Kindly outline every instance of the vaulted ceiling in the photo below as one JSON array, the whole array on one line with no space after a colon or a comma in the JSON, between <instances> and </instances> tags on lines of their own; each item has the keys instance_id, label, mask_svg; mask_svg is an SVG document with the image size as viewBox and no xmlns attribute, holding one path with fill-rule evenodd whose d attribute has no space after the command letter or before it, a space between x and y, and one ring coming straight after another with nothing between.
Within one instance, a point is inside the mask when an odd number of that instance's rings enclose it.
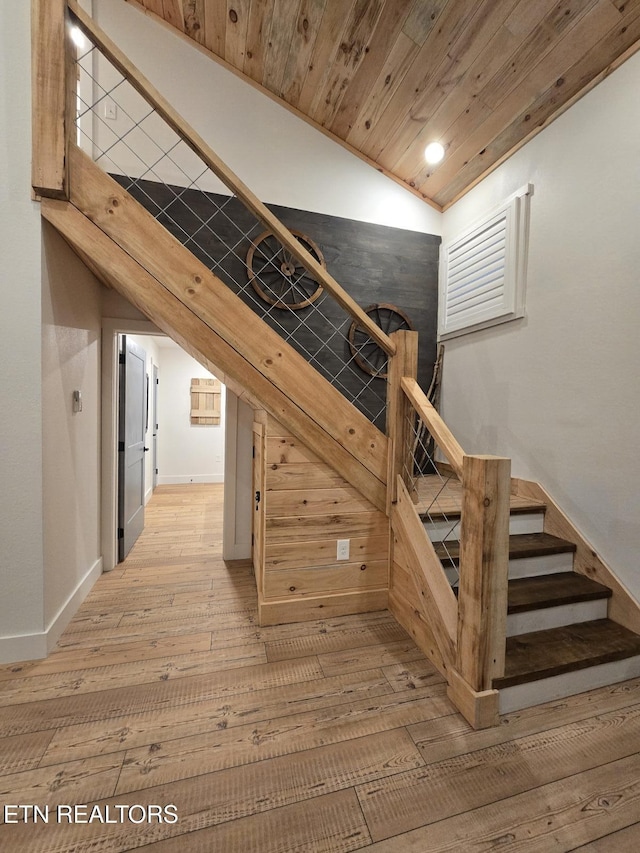
<instances>
[{"instance_id":1,"label":"vaulted ceiling","mask_svg":"<svg viewBox=\"0 0 640 853\"><path fill-rule=\"evenodd\" d=\"M638 46L640 35L640 0L349 0L127 0L155 15L218 58L426 199L446 207L608 73ZM441 141L447 153L438 166L427 166L422 152L430 141Z\"/></svg>"}]
</instances>

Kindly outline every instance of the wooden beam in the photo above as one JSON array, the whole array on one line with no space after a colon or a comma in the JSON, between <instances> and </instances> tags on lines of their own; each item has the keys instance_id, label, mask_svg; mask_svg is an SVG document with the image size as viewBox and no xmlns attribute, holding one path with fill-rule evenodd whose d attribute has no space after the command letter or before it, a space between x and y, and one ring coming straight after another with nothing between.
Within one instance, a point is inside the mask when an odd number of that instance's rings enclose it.
<instances>
[{"instance_id":1,"label":"wooden beam","mask_svg":"<svg viewBox=\"0 0 640 853\"><path fill-rule=\"evenodd\" d=\"M460 576L458 602L457 670L474 691L479 692L492 689L492 679L504 674L507 608L510 494L510 459L486 456L465 456L463 460L463 489L460 546Z\"/></svg>"},{"instance_id":2,"label":"wooden beam","mask_svg":"<svg viewBox=\"0 0 640 853\"><path fill-rule=\"evenodd\" d=\"M91 257L94 269L99 269L103 278L195 358L203 363L228 385L230 379L246 388L253 398L262 401L266 408L285 425L289 431L314 448L314 452L329 464L338 467L345 478L363 495L384 511L386 496L384 485L347 451L340 440L333 438L311 417L287 397L279 385L264 375L252 361L248 360L194 313L135 260L122 250L73 205L60 201L43 201L43 215L78 253ZM162 265L167 256L155 244ZM254 316L254 323L261 322Z\"/></svg>"},{"instance_id":3,"label":"wooden beam","mask_svg":"<svg viewBox=\"0 0 640 853\"><path fill-rule=\"evenodd\" d=\"M66 0L32 0L31 15L32 49L32 184L35 192L41 197L68 198L67 147L67 88L68 82L67 69Z\"/></svg>"},{"instance_id":4,"label":"wooden beam","mask_svg":"<svg viewBox=\"0 0 640 853\"><path fill-rule=\"evenodd\" d=\"M458 607L453 591L448 583L441 563L426 533L409 494L401 478L398 476L397 493L397 501L392 510L392 529L398 537L407 559L416 590L416 606L421 612L426 622L431 628L443 661L446 667L455 665L455 648L458 617Z\"/></svg>"},{"instance_id":5,"label":"wooden beam","mask_svg":"<svg viewBox=\"0 0 640 853\"><path fill-rule=\"evenodd\" d=\"M575 544L576 548L573 567L575 571L597 581L612 590L612 596L609 602L608 615L614 621L635 632L640 634L640 604L626 587L616 576L613 570L599 557L594 549L541 485L535 482L514 478L511 481L512 494L541 501L546 505L544 524L544 531Z\"/></svg>"},{"instance_id":6,"label":"wooden beam","mask_svg":"<svg viewBox=\"0 0 640 853\"><path fill-rule=\"evenodd\" d=\"M225 164L198 133L186 122L152 84L138 70L123 53L78 5L76 0L68 0L70 9L76 17L79 26L98 48L196 154L214 173L307 269L322 286L388 355L394 355L395 348L391 340L339 284L255 195Z\"/></svg>"},{"instance_id":7,"label":"wooden beam","mask_svg":"<svg viewBox=\"0 0 640 853\"><path fill-rule=\"evenodd\" d=\"M438 445L445 455L458 477L462 478L464 452L459 444L439 414L430 402L416 381L409 378L403 378L401 384L403 390L413 405L423 422L427 427Z\"/></svg>"},{"instance_id":8,"label":"wooden beam","mask_svg":"<svg viewBox=\"0 0 640 853\"><path fill-rule=\"evenodd\" d=\"M387 513L390 514L391 504L397 499L397 475L403 475L410 448L409 444L410 440L408 418L411 411L411 407L402 389L401 381L404 376L415 380L417 375L418 355L418 333L409 331L397 331L390 335L396 346L396 354L389 359L387 386L387 433L390 439L389 466L387 477Z\"/></svg>"}]
</instances>

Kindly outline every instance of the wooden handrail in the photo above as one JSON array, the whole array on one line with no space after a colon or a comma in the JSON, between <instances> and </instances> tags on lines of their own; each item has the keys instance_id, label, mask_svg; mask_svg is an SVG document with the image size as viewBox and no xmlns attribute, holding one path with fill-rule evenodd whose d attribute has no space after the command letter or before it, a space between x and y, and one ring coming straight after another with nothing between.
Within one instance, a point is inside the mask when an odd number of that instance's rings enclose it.
<instances>
[{"instance_id":1,"label":"wooden handrail","mask_svg":"<svg viewBox=\"0 0 640 853\"><path fill-rule=\"evenodd\" d=\"M395 345L338 283L301 244L296 238L228 167L215 153L205 141L177 112L171 105L115 44L79 6L76 0L68 0L68 6L79 27L129 82L150 104L169 125L211 170L307 269L322 286L378 345L390 356L395 355Z\"/></svg>"},{"instance_id":2,"label":"wooden handrail","mask_svg":"<svg viewBox=\"0 0 640 853\"><path fill-rule=\"evenodd\" d=\"M401 387L421 419L447 458L458 477L462 479L464 451L455 438L437 411L432 405L416 381L408 377L403 377L401 381Z\"/></svg>"},{"instance_id":3,"label":"wooden handrail","mask_svg":"<svg viewBox=\"0 0 640 853\"><path fill-rule=\"evenodd\" d=\"M416 378L418 366L418 332L397 329L391 336L396 348L396 355L390 360L387 381L387 433L390 439L389 460L387 479L387 515L390 515L391 507L397 497L397 475L402 474L411 466L410 458L412 453L412 438L410 434L411 414L411 404L402 390L401 383L403 377Z\"/></svg>"}]
</instances>

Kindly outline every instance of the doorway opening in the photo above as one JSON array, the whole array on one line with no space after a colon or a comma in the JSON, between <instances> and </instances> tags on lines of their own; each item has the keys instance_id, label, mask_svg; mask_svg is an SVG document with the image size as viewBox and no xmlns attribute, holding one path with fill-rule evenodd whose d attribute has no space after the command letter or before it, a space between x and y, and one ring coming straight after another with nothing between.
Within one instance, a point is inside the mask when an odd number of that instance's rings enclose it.
<instances>
[{"instance_id":1,"label":"doorway opening","mask_svg":"<svg viewBox=\"0 0 640 853\"><path fill-rule=\"evenodd\" d=\"M148 321L105 320L103 324L102 381L102 546L105 572L112 569L128 554L144 526L144 509L156 487L195 483L224 483L224 497L222 529L222 555L224 560L245 560L251 557L251 517L252 409L222 385L220 389L220 423L191 423L191 381L212 377L196 360ZM136 382L127 381L124 374L127 351L135 353L132 357ZM138 401L137 412L132 397Z\"/></svg>"}]
</instances>

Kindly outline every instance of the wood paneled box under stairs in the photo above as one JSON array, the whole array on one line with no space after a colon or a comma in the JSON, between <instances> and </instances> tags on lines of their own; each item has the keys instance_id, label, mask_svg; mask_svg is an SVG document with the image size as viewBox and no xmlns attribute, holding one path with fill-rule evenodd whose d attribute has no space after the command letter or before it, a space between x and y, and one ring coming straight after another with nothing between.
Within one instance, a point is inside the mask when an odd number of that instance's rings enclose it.
<instances>
[{"instance_id":1,"label":"wood paneled box under stairs","mask_svg":"<svg viewBox=\"0 0 640 853\"><path fill-rule=\"evenodd\" d=\"M325 617L385 610L388 604L389 552L389 525L387 517L343 478L335 467L328 466L304 443L265 411L256 410L253 415L254 461L253 562L257 586L259 618L262 626L288 622L299 622ZM345 539L349 548L347 557L338 559L337 542Z\"/></svg>"},{"instance_id":2,"label":"wood paneled box under stairs","mask_svg":"<svg viewBox=\"0 0 640 853\"><path fill-rule=\"evenodd\" d=\"M613 684L640 675L640 635L610 617L609 608L612 592L608 586L574 570L577 545L567 539L545 532L546 504L539 500L511 495L506 663L504 677L494 680L493 685L500 692L500 714L506 713L608 684ZM418 508L450 583L455 586L461 546L452 530L460 517L461 487L458 481L450 480L442 490L442 480L425 478L421 486L421 501ZM426 508L432 504L434 490L438 490L437 510Z\"/></svg>"}]
</instances>

